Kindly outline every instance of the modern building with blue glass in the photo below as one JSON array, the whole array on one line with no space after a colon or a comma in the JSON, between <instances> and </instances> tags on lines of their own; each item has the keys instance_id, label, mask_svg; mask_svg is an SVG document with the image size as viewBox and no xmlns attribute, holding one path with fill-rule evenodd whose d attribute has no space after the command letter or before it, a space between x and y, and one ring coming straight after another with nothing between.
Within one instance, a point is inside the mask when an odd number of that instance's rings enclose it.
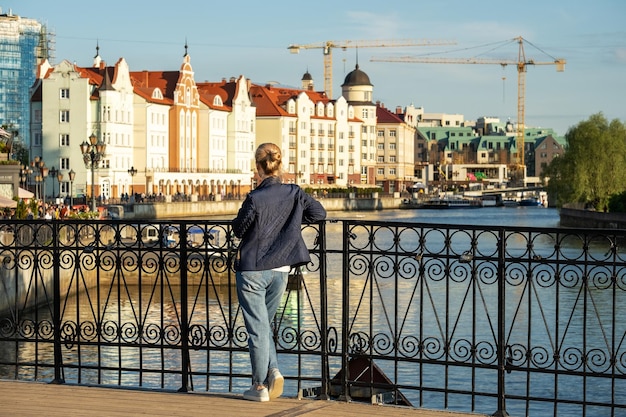
<instances>
[{"instance_id":1,"label":"modern building with blue glass","mask_svg":"<svg viewBox=\"0 0 626 417\"><path fill-rule=\"evenodd\" d=\"M51 59L50 52L52 48L53 35L49 34L45 26L33 19L24 18L14 15L9 9L8 13L0 10L0 125L12 134L14 140L19 140L27 149L30 143L30 91L36 77L37 66L43 59Z\"/></svg>"}]
</instances>

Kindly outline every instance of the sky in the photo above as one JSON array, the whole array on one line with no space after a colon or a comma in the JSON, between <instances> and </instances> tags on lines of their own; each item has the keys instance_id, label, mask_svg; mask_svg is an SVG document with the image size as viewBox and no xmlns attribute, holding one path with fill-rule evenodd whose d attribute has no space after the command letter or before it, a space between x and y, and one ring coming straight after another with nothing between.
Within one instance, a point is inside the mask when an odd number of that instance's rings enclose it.
<instances>
[{"instance_id":1,"label":"sky","mask_svg":"<svg viewBox=\"0 0 626 417\"><path fill-rule=\"evenodd\" d=\"M516 66L388 62L372 62L371 58L430 57L453 59L476 58L517 62L519 49L515 39L523 36L526 61L553 63L556 58L565 58L565 72L557 72L555 64L526 66L525 121L527 126L553 128L559 136L599 111L609 120L626 121L626 4L623 0L529 0L521 1L483 0L476 2L453 0L390 2L364 0L347 2L322 0L303 2L276 0L203 1L191 0L182 3L160 0L108 0L104 2L81 2L62 0L0 0L1 12L39 20L55 33L54 64L66 59L80 66L91 66L98 46L101 58L110 66L123 57L132 71L175 71L181 68L186 43L196 81L215 81L242 75L257 84L275 83L300 89L303 74L307 71L313 76L316 90L324 90L323 55L321 48L302 49L299 54L291 54L287 47L292 44L317 46L327 41L344 43L406 40L449 44L403 47L333 48L333 98L339 97L345 76L357 66L368 75L374 87L373 98L391 110L413 104L428 113L463 114L466 121L485 116L517 121L518 75Z\"/></svg>"}]
</instances>

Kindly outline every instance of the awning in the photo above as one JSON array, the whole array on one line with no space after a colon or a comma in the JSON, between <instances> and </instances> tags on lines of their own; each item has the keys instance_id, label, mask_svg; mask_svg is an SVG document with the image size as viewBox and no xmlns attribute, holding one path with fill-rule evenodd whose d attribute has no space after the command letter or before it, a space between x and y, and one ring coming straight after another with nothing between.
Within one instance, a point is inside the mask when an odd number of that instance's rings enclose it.
<instances>
[{"instance_id":1,"label":"awning","mask_svg":"<svg viewBox=\"0 0 626 417\"><path fill-rule=\"evenodd\" d=\"M0 196L0 207L5 208L15 208L17 207L17 203L16 201L3 196Z\"/></svg>"},{"instance_id":2,"label":"awning","mask_svg":"<svg viewBox=\"0 0 626 417\"><path fill-rule=\"evenodd\" d=\"M27 190L20 187L18 190L18 197L21 199L29 199L34 197L34 194L31 192Z\"/></svg>"}]
</instances>

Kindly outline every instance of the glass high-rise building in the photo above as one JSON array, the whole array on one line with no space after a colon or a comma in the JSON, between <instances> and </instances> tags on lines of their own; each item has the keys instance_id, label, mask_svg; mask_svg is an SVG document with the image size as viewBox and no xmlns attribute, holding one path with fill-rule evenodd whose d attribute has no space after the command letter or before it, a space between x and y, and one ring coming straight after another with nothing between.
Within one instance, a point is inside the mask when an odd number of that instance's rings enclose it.
<instances>
[{"instance_id":1,"label":"glass high-rise building","mask_svg":"<svg viewBox=\"0 0 626 417\"><path fill-rule=\"evenodd\" d=\"M33 19L24 18L14 15L10 10L7 14L0 9L0 126L4 126L9 133L17 133L17 137L27 148L30 143L30 89L35 81L37 65L45 59L50 59L51 43L53 39L44 25Z\"/></svg>"}]
</instances>

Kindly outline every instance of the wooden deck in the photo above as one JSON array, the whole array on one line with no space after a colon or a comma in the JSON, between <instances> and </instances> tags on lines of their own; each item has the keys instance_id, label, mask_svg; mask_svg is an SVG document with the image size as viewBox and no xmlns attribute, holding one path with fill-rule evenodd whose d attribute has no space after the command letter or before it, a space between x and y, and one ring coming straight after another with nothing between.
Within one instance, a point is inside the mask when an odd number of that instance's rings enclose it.
<instances>
[{"instance_id":1,"label":"wooden deck","mask_svg":"<svg viewBox=\"0 0 626 417\"><path fill-rule=\"evenodd\" d=\"M378 416L393 417L407 416L414 417L458 417L479 416L479 414L460 413L391 406L378 406L359 403L348 403L336 401L302 400L283 398L265 403L259 403L243 400L241 396L232 394L182 393L95 387L0 380L0 397L2 401L0 408L0 416L23 417L44 416L48 417L85 416L153 416L182 417L209 416L258 417L262 416L281 417L301 416L314 417Z\"/></svg>"}]
</instances>

